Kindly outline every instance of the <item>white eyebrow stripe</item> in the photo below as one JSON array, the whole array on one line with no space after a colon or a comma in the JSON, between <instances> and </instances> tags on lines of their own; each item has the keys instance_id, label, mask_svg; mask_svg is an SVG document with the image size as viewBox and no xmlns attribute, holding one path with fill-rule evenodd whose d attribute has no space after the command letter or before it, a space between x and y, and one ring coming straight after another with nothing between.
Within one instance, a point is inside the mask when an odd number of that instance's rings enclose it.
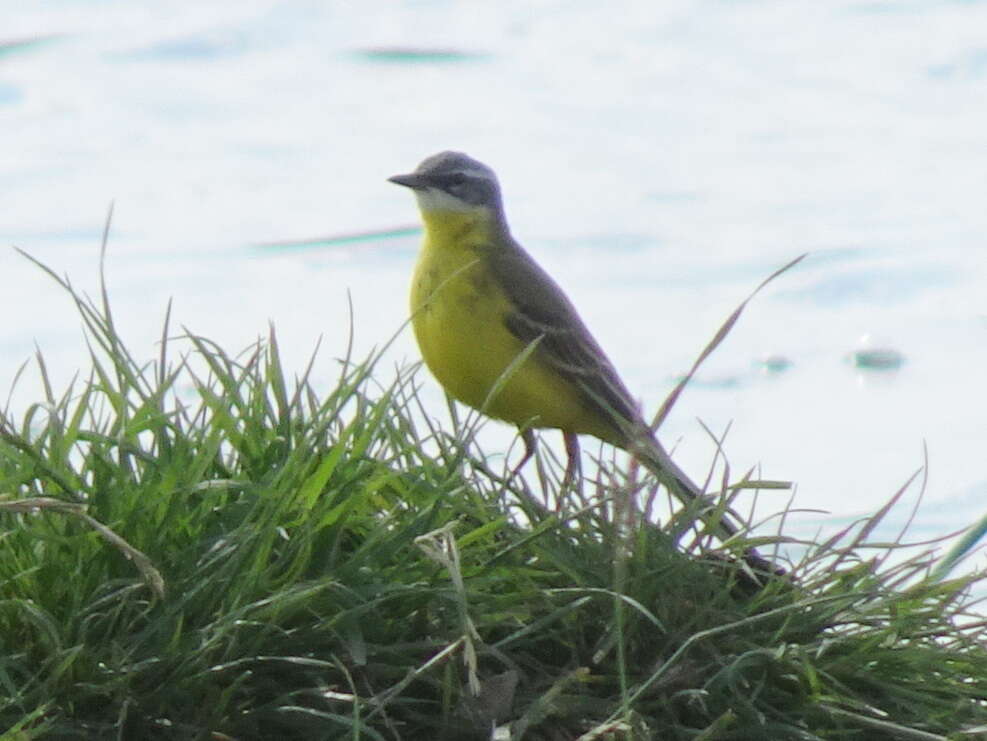
<instances>
[{"instance_id":1,"label":"white eyebrow stripe","mask_svg":"<svg viewBox=\"0 0 987 741\"><path fill-rule=\"evenodd\" d=\"M491 173L487 170L479 168L469 168L461 170L463 174L469 177L474 177L487 180L491 179Z\"/></svg>"},{"instance_id":2,"label":"white eyebrow stripe","mask_svg":"<svg viewBox=\"0 0 987 741\"><path fill-rule=\"evenodd\" d=\"M461 174L469 178L491 181L497 180L495 176L491 171L481 168L471 167L469 168L458 168L454 170L436 172L436 176L445 176ZM426 170L420 174L425 175L430 174L430 171Z\"/></svg>"}]
</instances>

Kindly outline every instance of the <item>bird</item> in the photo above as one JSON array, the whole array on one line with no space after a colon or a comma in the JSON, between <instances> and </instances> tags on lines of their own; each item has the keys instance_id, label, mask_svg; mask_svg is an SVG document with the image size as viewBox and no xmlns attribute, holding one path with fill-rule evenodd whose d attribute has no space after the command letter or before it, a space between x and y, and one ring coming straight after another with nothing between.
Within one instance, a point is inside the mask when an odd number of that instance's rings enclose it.
<instances>
[{"instance_id":1,"label":"bird","mask_svg":"<svg viewBox=\"0 0 987 741\"><path fill-rule=\"evenodd\" d=\"M671 458L645 420L623 381L563 290L513 237L507 222L500 185L494 169L461 152L444 151L425 158L413 172L388 177L390 182L413 190L424 226L424 238L413 275L410 295L411 325L425 364L449 396L486 415L518 426L526 450L513 471L517 474L536 451L535 429L551 428L562 430L567 458L563 486L580 473L578 435L590 435L630 453L683 503L707 509L705 493ZM739 526L719 512L713 525L721 541L738 534Z\"/></svg>"}]
</instances>

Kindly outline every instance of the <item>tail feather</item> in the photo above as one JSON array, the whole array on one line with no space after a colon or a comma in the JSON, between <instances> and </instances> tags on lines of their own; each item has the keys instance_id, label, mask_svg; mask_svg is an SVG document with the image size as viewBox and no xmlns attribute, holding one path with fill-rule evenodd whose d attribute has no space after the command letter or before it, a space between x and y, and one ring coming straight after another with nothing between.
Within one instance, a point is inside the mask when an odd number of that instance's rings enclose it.
<instances>
[{"instance_id":1,"label":"tail feather","mask_svg":"<svg viewBox=\"0 0 987 741\"><path fill-rule=\"evenodd\" d=\"M649 433L641 436L640 441L628 449L636 459L650 471L685 505L694 505L697 501L702 504L700 516L714 532L719 539L724 542L734 537L743 530L743 519L734 511L728 507L716 515L714 522L705 503L708 497L670 457L655 437ZM765 576L782 576L786 573L785 569L760 554L756 548L746 548L742 557L743 563L752 570L750 575L756 585Z\"/></svg>"},{"instance_id":2,"label":"tail feather","mask_svg":"<svg viewBox=\"0 0 987 741\"><path fill-rule=\"evenodd\" d=\"M716 522L711 522L708 516L706 501L708 497L672 459L653 435L647 434L641 436L639 441L630 452L634 455L636 459L650 471L685 505L693 505L697 502L702 503L701 514L705 523L713 527L718 538L725 541L737 535L741 530L741 517L729 508L718 516Z\"/></svg>"}]
</instances>

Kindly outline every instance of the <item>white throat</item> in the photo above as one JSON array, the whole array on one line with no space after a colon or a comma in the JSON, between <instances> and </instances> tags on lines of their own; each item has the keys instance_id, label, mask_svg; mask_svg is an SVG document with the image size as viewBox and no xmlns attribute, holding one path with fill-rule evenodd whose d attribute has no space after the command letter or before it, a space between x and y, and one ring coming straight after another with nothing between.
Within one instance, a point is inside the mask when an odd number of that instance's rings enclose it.
<instances>
[{"instance_id":1,"label":"white throat","mask_svg":"<svg viewBox=\"0 0 987 741\"><path fill-rule=\"evenodd\" d=\"M432 188L414 190L421 211L448 211L462 213L480 213L486 210L486 207L468 203L451 195L444 191Z\"/></svg>"}]
</instances>

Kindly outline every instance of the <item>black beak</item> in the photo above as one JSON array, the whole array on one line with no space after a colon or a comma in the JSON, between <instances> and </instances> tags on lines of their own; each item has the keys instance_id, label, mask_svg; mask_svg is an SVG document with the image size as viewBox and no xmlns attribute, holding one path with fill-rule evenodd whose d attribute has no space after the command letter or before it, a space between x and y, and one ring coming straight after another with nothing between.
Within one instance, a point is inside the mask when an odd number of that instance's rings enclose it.
<instances>
[{"instance_id":1,"label":"black beak","mask_svg":"<svg viewBox=\"0 0 987 741\"><path fill-rule=\"evenodd\" d=\"M400 185L414 189L422 189L429 186L428 180L421 175L414 173L408 174L400 174L388 178L388 181Z\"/></svg>"}]
</instances>

